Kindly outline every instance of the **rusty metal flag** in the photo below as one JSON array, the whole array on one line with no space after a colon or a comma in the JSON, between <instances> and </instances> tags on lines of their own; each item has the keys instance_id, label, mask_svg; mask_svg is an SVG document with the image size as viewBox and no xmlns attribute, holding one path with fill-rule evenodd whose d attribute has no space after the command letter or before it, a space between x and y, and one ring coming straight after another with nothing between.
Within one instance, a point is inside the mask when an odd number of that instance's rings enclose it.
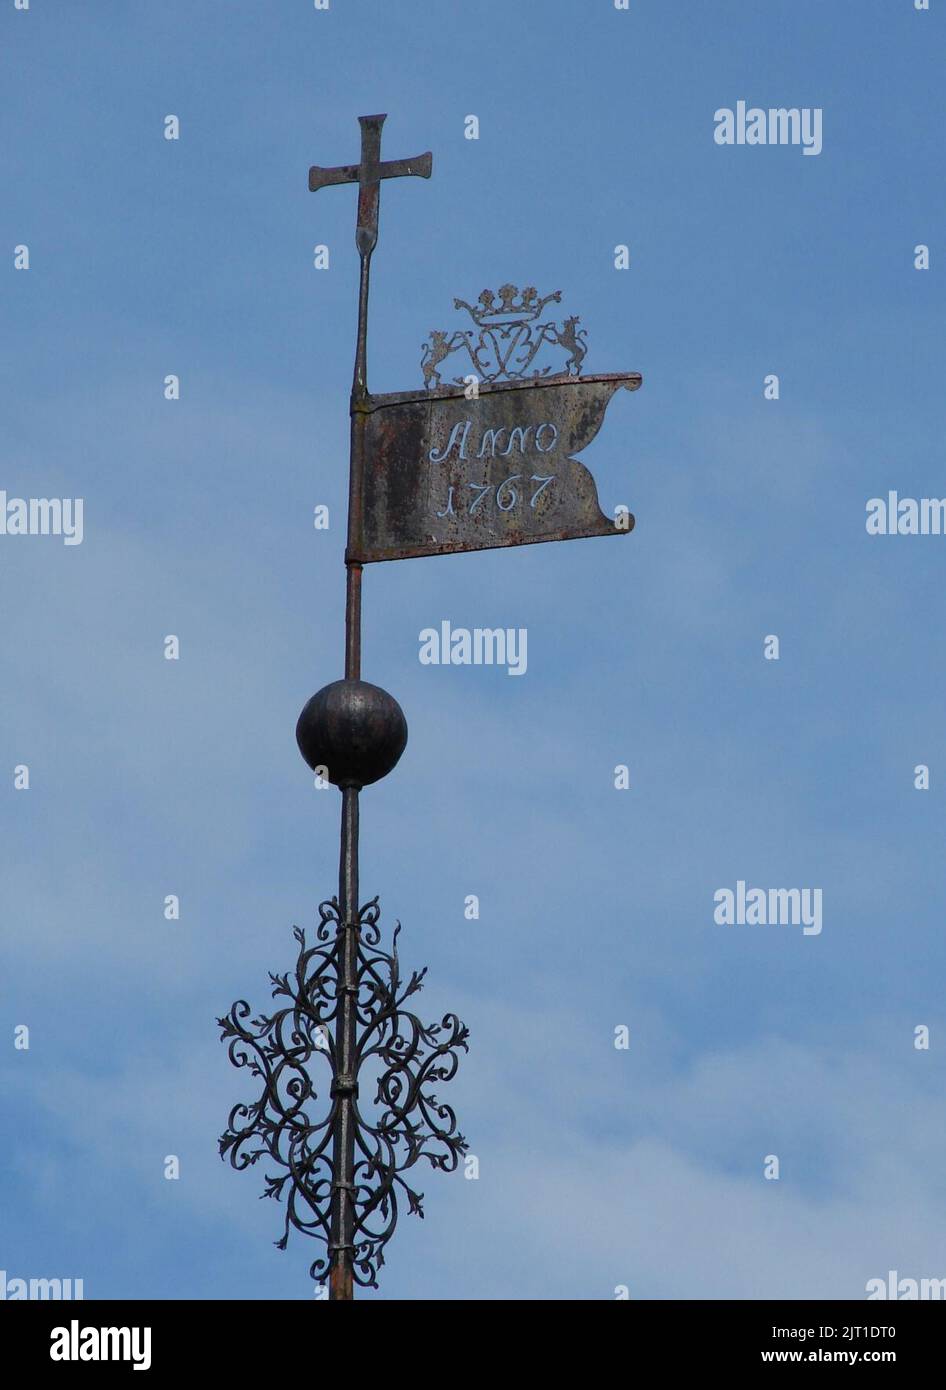
<instances>
[{"instance_id":1,"label":"rusty metal flag","mask_svg":"<svg viewBox=\"0 0 946 1390\"><path fill-rule=\"evenodd\" d=\"M586 350L577 318L566 319L564 327L534 323L546 302L560 299L560 291L539 301L534 290L502 286L498 306L491 291L483 291L477 309L457 300L474 317L475 330L433 334L423 362L426 388L408 392L364 396L353 405L358 477L354 492L348 560L365 563L585 537L628 534L635 521L628 512L610 519L601 511L594 477L575 457L598 433L611 397L620 387L635 391L643 381L639 373L577 375ZM439 368L454 353L465 354L470 371L442 385ZM570 352L565 372L535 366L550 344Z\"/></svg>"}]
</instances>

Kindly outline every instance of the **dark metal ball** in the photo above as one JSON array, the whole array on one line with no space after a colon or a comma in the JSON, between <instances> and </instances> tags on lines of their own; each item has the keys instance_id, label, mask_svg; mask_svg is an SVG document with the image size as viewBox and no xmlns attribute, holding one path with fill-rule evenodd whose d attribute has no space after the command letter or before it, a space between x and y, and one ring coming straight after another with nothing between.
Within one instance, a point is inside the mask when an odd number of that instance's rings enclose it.
<instances>
[{"instance_id":1,"label":"dark metal ball","mask_svg":"<svg viewBox=\"0 0 946 1390\"><path fill-rule=\"evenodd\" d=\"M296 739L302 755L311 769L327 768L327 780L341 788L367 786L386 776L397 764L407 743L407 722L398 702L383 689L364 681L340 680L326 686L310 698L303 709L296 726Z\"/></svg>"}]
</instances>

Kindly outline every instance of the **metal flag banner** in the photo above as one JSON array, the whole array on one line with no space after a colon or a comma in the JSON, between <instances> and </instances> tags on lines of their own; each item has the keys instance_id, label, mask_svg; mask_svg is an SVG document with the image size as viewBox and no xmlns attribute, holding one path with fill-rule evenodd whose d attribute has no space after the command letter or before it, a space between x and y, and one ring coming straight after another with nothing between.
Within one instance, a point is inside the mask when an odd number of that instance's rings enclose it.
<instances>
[{"instance_id":1,"label":"metal flag banner","mask_svg":"<svg viewBox=\"0 0 946 1390\"><path fill-rule=\"evenodd\" d=\"M628 534L635 521L627 511L612 520L602 514L592 473L574 458L599 432L610 397L621 387L634 391L642 385L640 373L577 375L585 353L585 336L574 316L562 325L536 322L545 304L562 299L560 290L538 301L535 289L504 285L497 296L484 289L475 308L459 298L454 305L468 310L476 328L448 334L434 330L423 352L424 390L365 396L353 404L357 445L353 452L356 470L349 561L364 563L586 537ZM443 385L440 368L456 352L465 356L468 374ZM564 369L553 374L550 364L536 366L556 346L570 353Z\"/></svg>"},{"instance_id":2,"label":"metal flag banner","mask_svg":"<svg viewBox=\"0 0 946 1390\"><path fill-rule=\"evenodd\" d=\"M481 389L477 397L469 400L464 391L443 387L427 392L370 396L361 408L365 416L365 460L363 505L351 557L362 563L585 537L627 534L634 524L629 514L615 522L602 514L593 475L574 457L598 434L609 399L620 386L632 390L640 386L641 376L616 374L498 384Z\"/></svg>"}]
</instances>

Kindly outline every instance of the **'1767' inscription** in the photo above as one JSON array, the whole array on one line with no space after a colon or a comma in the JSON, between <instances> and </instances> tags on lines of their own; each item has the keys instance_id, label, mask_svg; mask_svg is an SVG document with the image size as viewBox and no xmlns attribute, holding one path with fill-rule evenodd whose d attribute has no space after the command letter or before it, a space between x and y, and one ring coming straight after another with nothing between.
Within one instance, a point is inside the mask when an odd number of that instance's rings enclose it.
<instances>
[{"instance_id":1,"label":"'1767' inscription","mask_svg":"<svg viewBox=\"0 0 946 1390\"><path fill-rule=\"evenodd\" d=\"M469 463L469 469L452 469L452 472L481 474L480 460L513 460L526 470L509 474L497 483L493 477L481 482L477 477L467 478L456 498L457 484L449 482L444 508L435 513L438 520L464 510L471 516L483 505L487 511L494 506L501 512L510 512L525 504L534 509L542 495L555 481L555 474L533 473L528 477L530 451L533 456L551 453L555 448L559 432L553 421L543 421L535 426L490 427L473 433L474 420L470 417L451 427L448 443L441 450L435 445L428 454L432 476L441 472L438 465L447 465L441 476L448 476L447 470L454 464Z\"/></svg>"},{"instance_id":2,"label":"'1767' inscription","mask_svg":"<svg viewBox=\"0 0 946 1390\"><path fill-rule=\"evenodd\" d=\"M598 433L609 399L620 386L633 391L642 382L638 373L600 376L550 378L483 387L478 398L468 399L462 390L445 387L430 391L369 397L360 409L364 417L364 472L360 532L349 558L368 562L590 536L628 533L633 517L618 525L601 511L593 477L575 457Z\"/></svg>"}]
</instances>

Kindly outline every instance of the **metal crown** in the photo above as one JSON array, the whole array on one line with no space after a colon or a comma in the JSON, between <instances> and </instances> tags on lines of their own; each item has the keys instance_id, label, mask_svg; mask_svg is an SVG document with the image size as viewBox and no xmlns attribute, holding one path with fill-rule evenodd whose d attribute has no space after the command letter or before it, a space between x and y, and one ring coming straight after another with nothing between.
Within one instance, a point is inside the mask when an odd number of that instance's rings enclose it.
<instances>
[{"instance_id":1,"label":"metal crown","mask_svg":"<svg viewBox=\"0 0 946 1390\"><path fill-rule=\"evenodd\" d=\"M500 304L495 304L496 297L493 291L485 288L478 297L479 310L460 298L454 298L454 308L465 308L478 325L487 325L511 318L525 322L536 319L548 302L560 302L562 293L560 289L540 299L537 290L530 286L523 289L517 303L518 287L507 282L498 289Z\"/></svg>"}]
</instances>

